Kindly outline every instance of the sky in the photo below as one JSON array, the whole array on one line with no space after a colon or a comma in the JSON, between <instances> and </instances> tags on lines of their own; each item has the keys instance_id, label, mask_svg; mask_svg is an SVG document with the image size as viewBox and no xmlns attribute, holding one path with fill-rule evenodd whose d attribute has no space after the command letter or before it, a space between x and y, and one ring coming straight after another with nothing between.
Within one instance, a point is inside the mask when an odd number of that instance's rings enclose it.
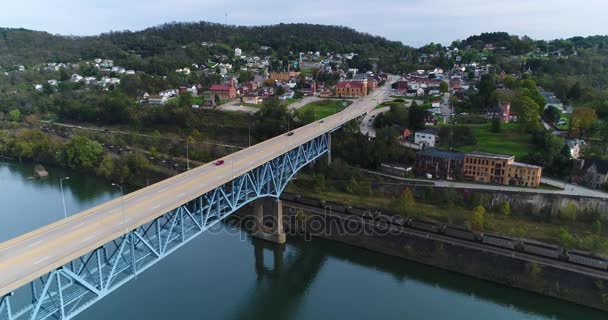
<instances>
[{"instance_id":1,"label":"sky","mask_svg":"<svg viewBox=\"0 0 608 320\"><path fill-rule=\"evenodd\" d=\"M0 12L0 27L20 27L65 35L93 35L110 31L130 30L134 31L168 22L208 21L241 25L265 25L281 23L300 22L348 26L359 31L381 36L417 47L433 42L448 45L454 40L485 32L504 31L519 35L527 35L535 39L555 39L608 33L605 21L608 10L608 0L376 0L306 0L302 1L266 0L24 0L17 1L4 0Z\"/></svg>"}]
</instances>

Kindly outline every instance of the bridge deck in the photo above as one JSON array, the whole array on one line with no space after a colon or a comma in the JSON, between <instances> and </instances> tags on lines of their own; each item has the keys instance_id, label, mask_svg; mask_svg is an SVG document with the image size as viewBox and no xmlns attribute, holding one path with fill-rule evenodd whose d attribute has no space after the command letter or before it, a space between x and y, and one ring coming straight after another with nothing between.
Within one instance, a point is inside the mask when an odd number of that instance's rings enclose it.
<instances>
[{"instance_id":1,"label":"bridge deck","mask_svg":"<svg viewBox=\"0 0 608 320\"><path fill-rule=\"evenodd\" d=\"M11 292L83 255L176 208L251 170L324 133L328 132L374 108L377 102L386 95L386 85L364 98L354 101L352 105L343 111L324 119L323 124L319 121L294 130L292 137L284 134L232 154L224 158L225 164L217 166L212 162L74 215L68 218L46 226L0 244L0 297Z\"/></svg>"}]
</instances>

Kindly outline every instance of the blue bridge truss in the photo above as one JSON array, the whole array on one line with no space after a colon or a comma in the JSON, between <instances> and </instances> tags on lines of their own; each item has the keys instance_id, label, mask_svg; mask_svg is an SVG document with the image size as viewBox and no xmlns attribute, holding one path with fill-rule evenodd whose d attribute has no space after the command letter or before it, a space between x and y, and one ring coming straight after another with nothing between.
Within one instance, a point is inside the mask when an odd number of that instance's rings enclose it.
<instances>
[{"instance_id":1,"label":"blue bridge truss","mask_svg":"<svg viewBox=\"0 0 608 320\"><path fill-rule=\"evenodd\" d=\"M33 320L52 319L70 319L109 294L214 225L250 202L263 197L279 197L291 178L302 168L330 151L330 133L325 133L232 180L193 200L178 207L148 223L139 227L18 289L10 294L0 298L0 320L10 320L27 319Z\"/></svg>"}]
</instances>

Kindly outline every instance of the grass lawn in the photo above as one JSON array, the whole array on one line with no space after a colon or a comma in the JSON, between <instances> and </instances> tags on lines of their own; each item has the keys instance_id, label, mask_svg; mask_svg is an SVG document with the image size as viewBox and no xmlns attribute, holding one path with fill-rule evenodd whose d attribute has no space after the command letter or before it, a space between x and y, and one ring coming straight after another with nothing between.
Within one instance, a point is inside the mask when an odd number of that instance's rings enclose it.
<instances>
[{"instance_id":1,"label":"grass lawn","mask_svg":"<svg viewBox=\"0 0 608 320\"><path fill-rule=\"evenodd\" d=\"M333 100L322 100L318 101L312 102L304 106L297 110L297 114L303 114L311 111L312 109L315 114L316 119L321 119L329 116L344 109L343 102L346 102L346 107L352 103L351 101Z\"/></svg>"},{"instance_id":2,"label":"grass lawn","mask_svg":"<svg viewBox=\"0 0 608 320\"><path fill-rule=\"evenodd\" d=\"M472 146L467 146L458 148L462 151L468 152L477 150L480 151L516 156L516 158L520 158L528 154L530 149L530 145L531 135L521 131L516 123L510 123L506 124L501 124L501 130L497 133L489 131L491 124L473 125L468 125L476 139L476 144Z\"/></svg>"}]
</instances>

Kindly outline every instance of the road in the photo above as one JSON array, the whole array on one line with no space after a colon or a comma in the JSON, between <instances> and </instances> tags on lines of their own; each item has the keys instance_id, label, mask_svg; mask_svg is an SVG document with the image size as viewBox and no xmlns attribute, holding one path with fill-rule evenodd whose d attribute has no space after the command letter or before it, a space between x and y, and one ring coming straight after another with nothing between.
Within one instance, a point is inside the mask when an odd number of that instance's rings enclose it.
<instances>
[{"instance_id":1,"label":"road","mask_svg":"<svg viewBox=\"0 0 608 320\"><path fill-rule=\"evenodd\" d=\"M539 194L552 194L574 196L578 196L602 198L608 198L608 193L597 190L590 189L570 184L565 184L565 189L554 190L548 189L531 188L485 184L472 183L441 180L432 180L405 178L397 176L369 170L362 170L362 171L373 174L387 177L403 181L411 182L415 183L420 182L428 185L429 182L438 187L444 187L464 189L471 189L515 192ZM562 188L564 187L564 182L559 181L543 177L540 182L550 185Z\"/></svg>"},{"instance_id":2,"label":"road","mask_svg":"<svg viewBox=\"0 0 608 320\"><path fill-rule=\"evenodd\" d=\"M229 102L225 104L218 106L218 109L224 111L234 111L247 112L251 114L256 113L260 109L255 107L245 106L239 101L235 100L236 101ZM312 102L323 100L328 100L315 96L307 96L287 106L289 110L296 110Z\"/></svg>"},{"instance_id":3,"label":"road","mask_svg":"<svg viewBox=\"0 0 608 320\"><path fill-rule=\"evenodd\" d=\"M390 87L390 83L363 98L356 100L346 109L324 119L323 123L318 121L294 130L292 137L284 134L239 151L223 158L225 164L217 166L213 163L209 163L77 214L0 244L0 297L5 295L24 285L117 238L142 225L147 223L184 204L283 154L373 109L379 99L383 98Z\"/></svg>"},{"instance_id":4,"label":"road","mask_svg":"<svg viewBox=\"0 0 608 320\"><path fill-rule=\"evenodd\" d=\"M383 107L381 108L372 110L364 117L360 124L360 131L363 135L367 135L371 138L375 138L376 136L376 132L374 127L373 126L373 120L377 115L386 112L390 111L390 107Z\"/></svg>"}]
</instances>

